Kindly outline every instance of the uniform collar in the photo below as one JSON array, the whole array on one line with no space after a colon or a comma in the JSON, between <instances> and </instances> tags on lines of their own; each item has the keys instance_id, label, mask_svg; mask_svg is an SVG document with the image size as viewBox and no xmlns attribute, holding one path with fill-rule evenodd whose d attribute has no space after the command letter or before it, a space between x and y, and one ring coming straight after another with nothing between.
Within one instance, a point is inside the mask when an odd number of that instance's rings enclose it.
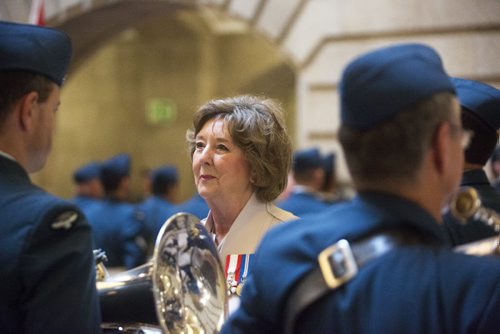
<instances>
[{"instance_id":1,"label":"uniform collar","mask_svg":"<svg viewBox=\"0 0 500 334\"><path fill-rule=\"evenodd\" d=\"M21 177L28 182L32 182L31 181L28 174L24 168L13 158L9 155L4 152L0 152L0 165L3 171L5 169L10 171Z\"/></svg>"},{"instance_id":2,"label":"uniform collar","mask_svg":"<svg viewBox=\"0 0 500 334\"><path fill-rule=\"evenodd\" d=\"M470 169L472 170L465 171L462 176L461 185L461 186L476 185L484 184L485 185L490 185L490 181L487 177L486 172L482 169Z\"/></svg>"},{"instance_id":3,"label":"uniform collar","mask_svg":"<svg viewBox=\"0 0 500 334\"><path fill-rule=\"evenodd\" d=\"M226 239L231 232L231 229L237 229L243 224L250 220L253 215L257 212L261 212L263 210L267 210L266 203L259 201L256 196L255 191L249 199L231 226L230 229L226 235L220 242L217 246L219 251L221 250ZM215 227L211 213L210 211L207 217L202 223L204 223L206 228L212 235L214 242L215 240Z\"/></svg>"},{"instance_id":4,"label":"uniform collar","mask_svg":"<svg viewBox=\"0 0 500 334\"><path fill-rule=\"evenodd\" d=\"M9 154L5 152L0 150L0 156L2 156L11 160L16 161L14 157Z\"/></svg>"},{"instance_id":5,"label":"uniform collar","mask_svg":"<svg viewBox=\"0 0 500 334\"><path fill-rule=\"evenodd\" d=\"M311 187L303 185L294 185L293 188L292 192L295 194L316 194L317 192Z\"/></svg>"},{"instance_id":6,"label":"uniform collar","mask_svg":"<svg viewBox=\"0 0 500 334\"><path fill-rule=\"evenodd\" d=\"M430 214L416 203L399 196L393 194L378 192L361 192L354 198L354 202L363 203L373 208L380 213L383 218L377 221L377 228L385 228L389 229L394 228L405 227L413 229L418 231L433 241L440 243L447 243L439 224Z\"/></svg>"}]
</instances>

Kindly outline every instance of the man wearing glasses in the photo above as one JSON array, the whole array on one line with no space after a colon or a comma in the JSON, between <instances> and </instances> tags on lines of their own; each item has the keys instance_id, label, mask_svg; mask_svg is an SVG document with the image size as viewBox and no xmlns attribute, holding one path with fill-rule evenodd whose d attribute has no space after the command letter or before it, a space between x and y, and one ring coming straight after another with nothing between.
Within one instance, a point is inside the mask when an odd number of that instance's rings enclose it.
<instances>
[{"instance_id":1,"label":"man wearing glasses","mask_svg":"<svg viewBox=\"0 0 500 334\"><path fill-rule=\"evenodd\" d=\"M469 145L466 149L464 154L465 160L462 178L460 186L473 187L477 192L484 207L500 212L500 194L491 185L484 168L488 160L492 155L498 142L498 130L500 126L500 90L480 82L458 78L452 78L461 107L461 119L464 128L469 129L473 134ZM479 220L471 219L464 222L460 222L448 213L443 217L445 230L453 245L460 245L498 235L494 228Z\"/></svg>"},{"instance_id":2,"label":"man wearing glasses","mask_svg":"<svg viewBox=\"0 0 500 334\"><path fill-rule=\"evenodd\" d=\"M476 257L455 253L440 227L442 221L441 210L459 184L462 173L463 149L468 137L461 124L460 109L453 86L436 51L422 44L400 44L372 51L352 61L343 72L340 85L341 121L339 137L357 194L352 201L338 204L318 214L276 227L265 236L254 257L253 269L243 289L240 307L224 325L222 333L451 333L498 333L498 316L500 312L500 261L494 258Z\"/></svg>"}]
</instances>

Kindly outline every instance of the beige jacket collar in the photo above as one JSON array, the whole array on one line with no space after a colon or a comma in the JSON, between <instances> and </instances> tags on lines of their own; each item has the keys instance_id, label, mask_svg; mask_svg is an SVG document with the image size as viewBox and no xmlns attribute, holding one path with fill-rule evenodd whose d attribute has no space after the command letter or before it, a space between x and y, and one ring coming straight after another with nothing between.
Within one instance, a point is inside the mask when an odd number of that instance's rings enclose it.
<instances>
[{"instance_id":1,"label":"beige jacket collar","mask_svg":"<svg viewBox=\"0 0 500 334\"><path fill-rule=\"evenodd\" d=\"M296 219L297 217L290 213L277 207L273 203L260 202L257 198L254 192L232 225L228 233L224 238L217 246L220 253L227 253L222 250L233 253L238 249L241 250L238 253L244 252L249 253L253 253L255 248L264 234L273 225L280 222ZM207 218L202 221L207 229L212 235L215 242L215 227L210 211Z\"/></svg>"}]
</instances>

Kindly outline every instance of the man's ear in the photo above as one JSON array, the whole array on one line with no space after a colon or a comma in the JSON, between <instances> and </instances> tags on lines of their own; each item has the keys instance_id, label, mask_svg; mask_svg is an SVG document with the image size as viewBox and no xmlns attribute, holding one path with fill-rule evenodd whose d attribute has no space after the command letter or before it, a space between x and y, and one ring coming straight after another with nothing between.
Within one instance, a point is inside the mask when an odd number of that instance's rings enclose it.
<instances>
[{"instance_id":1,"label":"man's ear","mask_svg":"<svg viewBox=\"0 0 500 334\"><path fill-rule=\"evenodd\" d=\"M33 126L33 117L35 109L38 107L38 99L39 95L36 91L32 91L22 97L20 102L19 109L19 120L20 128L25 131L29 129Z\"/></svg>"},{"instance_id":2,"label":"man's ear","mask_svg":"<svg viewBox=\"0 0 500 334\"><path fill-rule=\"evenodd\" d=\"M437 172L441 174L444 173L447 167L447 164L454 163L450 161L450 155L449 153L451 149L451 133L450 123L444 122L439 124L435 131L434 136L432 141L433 159L434 165Z\"/></svg>"}]
</instances>

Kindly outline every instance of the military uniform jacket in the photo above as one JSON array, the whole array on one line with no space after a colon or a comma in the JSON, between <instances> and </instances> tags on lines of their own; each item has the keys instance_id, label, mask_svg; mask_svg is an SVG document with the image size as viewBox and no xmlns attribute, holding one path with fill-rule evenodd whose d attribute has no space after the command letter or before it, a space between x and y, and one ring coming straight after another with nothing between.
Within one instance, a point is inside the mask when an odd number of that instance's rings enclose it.
<instances>
[{"instance_id":1,"label":"military uniform jacket","mask_svg":"<svg viewBox=\"0 0 500 334\"><path fill-rule=\"evenodd\" d=\"M453 245L459 245L479 240L498 235L499 233L495 232L494 228L481 221L470 219L465 224L461 224L448 213L444 217L444 227ZM464 172L462 176L461 186L467 186L472 187L478 192L483 206L494 210L500 213L500 195L490 183L483 169L476 169Z\"/></svg>"},{"instance_id":2,"label":"military uniform jacket","mask_svg":"<svg viewBox=\"0 0 500 334\"><path fill-rule=\"evenodd\" d=\"M88 196L78 195L71 199L70 202L74 204L82 211L85 216L87 216L87 214L92 208L94 206L100 202L100 199L98 199Z\"/></svg>"},{"instance_id":3,"label":"military uniform jacket","mask_svg":"<svg viewBox=\"0 0 500 334\"><path fill-rule=\"evenodd\" d=\"M53 196L32 184L26 172L18 163L0 154L0 333L100 333L100 311L97 296L95 278L95 269L90 227L82 215L74 205Z\"/></svg>"},{"instance_id":4,"label":"military uniform jacket","mask_svg":"<svg viewBox=\"0 0 500 334\"><path fill-rule=\"evenodd\" d=\"M352 280L332 291L307 309L298 321L295 333L394 333L417 334L499 333L498 317L500 313L500 262L497 258L476 257L454 253L447 244L435 220L425 211L416 205L401 198L382 193L361 193L350 202L340 203L315 216L279 226L269 232L264 238L254 257L253 269L243 289L240 308L226 322L221 333L283 333L284 308L289 294L297 282L317 264L317 256L324 249L343 238L352 241L377 232L389 229L403 229L409 233L425 240L424 244L400 246L366 263Z\"/></svg>"},{"instance_id":5,"label":"military uniform jacket","mask_svg":"<svg viewBox=\"0 0 500 334\"><path fill-rule=\"evenodd\" d=\"M194 215L200 219L202 219L208 215L209 210L208 206L203 198L197 193L186 201L180 204L176 208L176 212L184 212L189 213Z\"/></svg>"},{"instance_id":6,"label":"military uniform jacket","mask_svg":"<svg viewBox=\"0 0 500 334\"><path fill-rule=\"evenodd\" d=\"M136 217L135 207L132 204L108 198L93 206L88 213L88 220L92 227L94 240L96 247L103 250L106 254L108 261L104 263L108 267L123 267L130 269L145 263L147 247L144 227L141 222Z\"/></svg>"},{"instance_id":7,"label":"military uniform jacket","mask_svg":"<svg viewBox=\"0 0 500 334\"><path fill-rule=\"evenodd\" d=\"M291 212L295 215L301 217L306 214L313 213L317 213L329 207L331 205L327 203L315 193L311 191L309 191L303 187L298 187L296 186L290 195L285 199L276 205L285 210Z\"/></svg>"},{"instance_id":8,"label":"military uniform jacket","mask_svg":"<svg viewBox=\"0 0 500 334\"><path fill-rule=\"evenodd\" d=\"M177 212L175 205L158 196L152 195L136 206L136 216L139 221L142 221L148 235L148 239L154 242L162 226L168 218Z\"/></svg>"},{"instance_id":9,"label":"military uniform jacket","mask_svg":"<svg viewBox=\"0 0 500 334\"><path fill-rule=\"evenodd\" d=\"M236 254L250 254L254 253L257 246L264 235L270 228L282 222L298 218L292 214L277 207L271 203L259 202L254 192L251 197L234 222L228 233L218 246L219 253L224 267L227 255ZM208 218L202 221L209 232L215 233L215 228L209 212Z\"/></svg>"}]
</instances>

